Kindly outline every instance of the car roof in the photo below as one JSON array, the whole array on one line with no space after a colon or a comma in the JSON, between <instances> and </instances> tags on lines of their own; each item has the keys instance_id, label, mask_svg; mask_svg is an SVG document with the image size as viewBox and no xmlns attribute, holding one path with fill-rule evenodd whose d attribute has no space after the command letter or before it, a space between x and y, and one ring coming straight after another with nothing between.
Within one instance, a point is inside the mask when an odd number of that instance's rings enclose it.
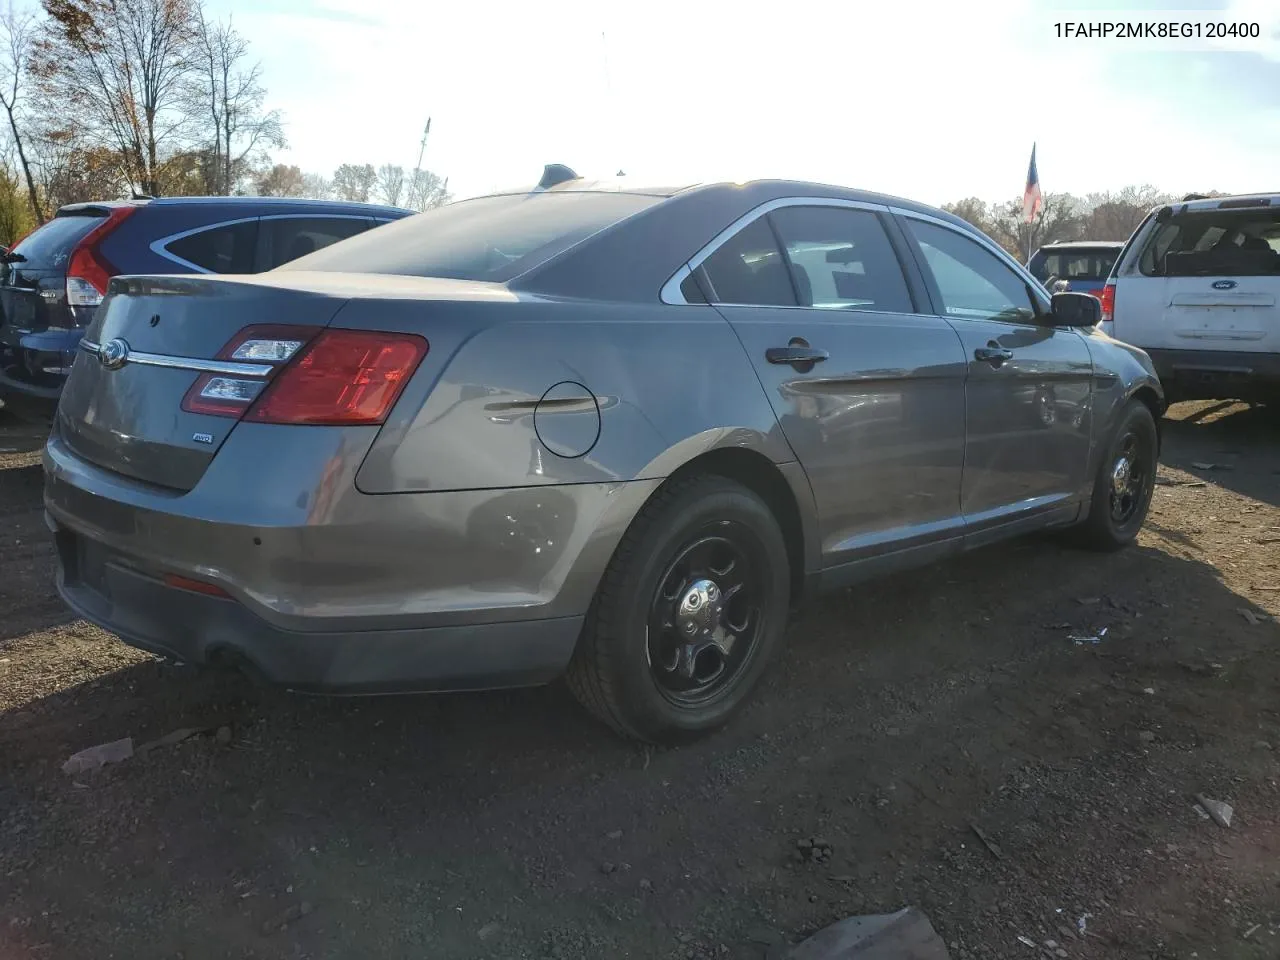
<instances>
[{"instance_id":1,"label":"car roof","mask_svg":"<svg viewBox=\"0 0 1280 960\"><path fill-rule=\"evenodd\" d=\"M125 206L149 206L164 207L198 205L217 205L247 207L286 207L292 209L339 210L359 210L374 215L408 216L416 212L405 208L365 202L282 197L240 196L176 196L155 198L138 198L127 200L96 201L66 204L59 208L57 213L76 213L98 209L109 210Z\"/></svg>"},{"instance_id":2,"label":"car roof","mask_svg":"<svg viewBox=\"0 0 1280 960\"><path fill-rule=\"evenodd\" d=\"M591 180L580 178L563 182L548 188L538 187L497 191L484 196L508 196L535 193L571 193L594 192L623 193L668 198L691 193L741 191L752 196L753 205L786 197L833 198L896 207L920 213L940 219L971 232L979 232L972 224L941 209L904 198L860 189L811 181L775 179L755 179L739 181L702 181L673 186L630 182L621 177Z\"/></svg>"},{"instance_id":3,"label":"car roof","mask_svg":"<svg viewBox=\"0 0 1280 960\"><path fill-rule=\"evenodd\" d=\"M1042 245L1041 250L1062 250L1091 248L1118 249L1124 246L1124 241L1064 241Z\"/></svg>"},{"instance_id":4,"label":"car roof","mask_svg":"<svg viewBox=\"0 0 1280 960\"><path fill-rule=\"evenodd\" d=\"M1197 200L1176 202L1169 204L1162 204L1152 209L1159 210L1169 207L1175 214L1206 212L1221 209L1242 208L1240 209L1273 207L1280 210L1280 193L1257 193L1208 198Z\"/></svg>"}]
</instances>

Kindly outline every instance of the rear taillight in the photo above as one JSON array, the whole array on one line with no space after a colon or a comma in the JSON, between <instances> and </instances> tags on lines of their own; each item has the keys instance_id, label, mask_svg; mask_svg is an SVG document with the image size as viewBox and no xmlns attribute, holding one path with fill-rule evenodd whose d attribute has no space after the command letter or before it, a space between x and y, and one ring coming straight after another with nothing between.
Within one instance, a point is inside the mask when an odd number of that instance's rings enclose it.
<instances>
[{"instance_id":1,"label":"rear taillight","mask_svg":"<svg viewBox=\"0 0 1280 960\"><path fill-rule=\"evenodd\" d=\"M219 354L219 359L264 364L265 377L236 376L232 373L202 374L188 391L181 407L190 412L234 417L262 423L329 425L381 424L429 348L427 341L415 335L339 329L319 331L314 328L280 327L246 327Z\"/></svg>"},{"instance_id":2,"label":"rear taillight","mask_svg":"<svg viewBox=\"0 0 1280 960\"><path fill-rule=\"evenodd\" d=\"M1101 304L1101 322L1108 323L1113 321L1116 288L1115 281L1108 281L1100 292L1099 297Z\"/></svg>"},{"instance_id":3,"label":"rear taillight","mask_svg":"<svg viewBox=\"0 0 1280 960\"><path fill-rule=\"evenodd\" d=\"M122 206L113 209L103 222L88 233L75 247L70 255L66 278L66 290L67 304L72 307L97 307L105 295L109 281L117 269L101 254L100 246L107 236L139 208L132 206Z\"/></svg>"},{"instance_id":4,"label":"rear taillight","mask_svg":"<svg viewBox=\"0 0 1280 960\"><path fill-rule=\"evenodd\" d=\"M200 375L184 397L181 409L194 413L240 418L262 392L273 375L315 337L320 328L314 327L274 325L253 325L243 329L218 352L216 359L244 363L261 364L261 376L237 376L231 373L206 373Z\"/></svg>"}]
</instances>

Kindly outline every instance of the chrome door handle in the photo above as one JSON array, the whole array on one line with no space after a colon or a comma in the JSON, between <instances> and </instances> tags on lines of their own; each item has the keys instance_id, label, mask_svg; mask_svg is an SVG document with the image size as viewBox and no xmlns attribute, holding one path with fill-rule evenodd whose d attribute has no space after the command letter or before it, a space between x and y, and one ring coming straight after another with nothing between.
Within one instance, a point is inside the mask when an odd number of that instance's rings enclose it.
<instances>
[{"instance_id":1,"label":"chrome door handle","mask_svg":"<svg viewBox=\"0 0 1280 960\"><path fill-rule=\"evenodd\" d=\"M979 347L974 350L974 360L987 363L997 368L1007 361L1013 358L1013 350L1001 347L993 340L985 347Z\"/></svg>"},{"instance_id":2,"label":"chrome door handle","mask_svg":"<svg viewBox=\"0 0 1280 960\"><path fill-rule=\"evenodd\" d=\"M766 361L772 364L814 363L823 361L829 358L828 351L806 346L793 345L785 347L774 347L766 349Z\"/></svg>"}]
</instances>

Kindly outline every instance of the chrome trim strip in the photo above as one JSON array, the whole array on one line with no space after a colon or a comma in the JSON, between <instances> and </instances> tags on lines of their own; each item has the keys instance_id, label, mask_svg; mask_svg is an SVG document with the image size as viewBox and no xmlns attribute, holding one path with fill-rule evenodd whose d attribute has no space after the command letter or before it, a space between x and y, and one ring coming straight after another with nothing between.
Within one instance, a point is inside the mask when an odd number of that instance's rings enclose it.
<instances>
[{"instance_id":1,"label":"chrome trim strip","mask_svg":"<svg viewBox=\"0 0 1280 960\"><path fill-rule=\"evenodd\" d=\"M130 350L127 355L126 364L135 364L196 372L262 379L268 377L274 369L274 365L235 362L171 356ZM101 349L101 345L83 338L79 345L81 350L96 357Z\"/></svg>"},{"instance_id":2,"label":"chrome trim strip","mask_svg":"<svg viewBox=\"0 0 1280 960\"><path fill-rule=\"evenodd\" d=\"M760 217L776 209L793 206L831 206L885 213L890 212L890 208L884 204L827 197L785 197L767 201L758 205L726 227L689 259L662 287L660 293L661 302L674 305L688 305L678 287L688 273L697 269L705 260L742 229Z\"/></svg>"}]
</instances>

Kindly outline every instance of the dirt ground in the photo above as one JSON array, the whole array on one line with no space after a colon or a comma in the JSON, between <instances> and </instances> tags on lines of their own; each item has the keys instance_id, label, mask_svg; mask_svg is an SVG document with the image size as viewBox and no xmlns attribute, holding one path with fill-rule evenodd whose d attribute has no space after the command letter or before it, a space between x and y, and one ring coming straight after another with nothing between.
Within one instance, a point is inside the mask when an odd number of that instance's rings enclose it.
<instances>
[{"instance_id":1,"label":"dirt ground","mask_svg":"<svg viewBox=\"0 0 1280 960\"><path fill-rule=\"evenodd\" d=\"M788 654L743 714L723 732L683 749L647 751L622 743L594 723L558 688L499 694L371 700L305 699L155 660L68 616L52 589L53 553L40 515L39 432L0 427L0 958L652 958L754 957L847 915L921 907L958 958L1277 958L1280 949L1280 625L1266 617L1280 612L1280 415L1257 407L1203 404L1173 408L1152 515L1137 547L1113 556L1082 553L1037 537L818 600L791 628ZM140 743L187 726L204 732L94 773L66 776L60 766L73 751L126 736ZM1196 793L1234 806L1229 829L1197 814ZM831 854L816 860L799 845L817 839Z\"/></svg>"}]
</instances>

